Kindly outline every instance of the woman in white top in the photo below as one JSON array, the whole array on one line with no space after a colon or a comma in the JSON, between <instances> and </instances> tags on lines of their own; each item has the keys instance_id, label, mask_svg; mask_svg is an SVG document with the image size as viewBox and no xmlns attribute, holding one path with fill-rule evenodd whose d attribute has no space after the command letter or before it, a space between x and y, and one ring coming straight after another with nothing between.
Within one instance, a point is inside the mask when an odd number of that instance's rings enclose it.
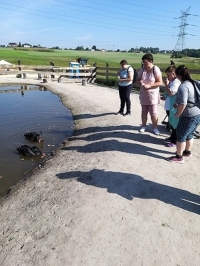
<instances>
[{"instance_id":1,"label":"woman in white top","mask_svg":"<svg viewBox=\"0 0 200 266\"><path fill-rule=\"evenodd\" d=\"M173 66L169 66L165 71L167 77L164 82L165 83L167 98L166 98L164 107L166 111L168 116L168 120L172 130L171 136L164 141L169 142L165 145L168 147L172 147L176 145L176 128L179 119L174 117L173 109L173 105L175 101L176 95L176 94L181 83L176 77L175 71L176 69L175 65L171 65Z\"/></svg>"},{"instance_id":2,"label":"woman in white top","mask_svg":"<svg viewBox=\"0 0 200 266\"><path fill-rule=\"evenodd\" d=\"M121 67L117 74L118 75L119 83L119 90L120 104L120 108L117 114L120 114L125 116L127 115L131 115L131 107L130 94L132 89L133 73L133 68L129 65L128 64L126 60L122 60L120 63ZM124 110L126 104L126 112L124 115Z\"/></svg>"}]
</instances>

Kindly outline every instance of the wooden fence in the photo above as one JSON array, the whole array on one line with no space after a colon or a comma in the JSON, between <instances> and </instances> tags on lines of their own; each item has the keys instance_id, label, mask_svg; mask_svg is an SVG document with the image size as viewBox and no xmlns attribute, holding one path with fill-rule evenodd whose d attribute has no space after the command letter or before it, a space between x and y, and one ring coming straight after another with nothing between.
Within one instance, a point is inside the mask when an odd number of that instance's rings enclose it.
<instances>
[{"instance_id":1,"label":"wooden fence","mask_svg":"<svg viewBox=\"0 0 200 266\"><path fill-rule=\"evenodd\" d=\"M72 82L72 80L78 82L82 82L83 78L87 83L95 82L94 81L96 77L96 67L65 67L43 66L37 66L17 65L19 66L0 67L0 75L14 75L17 77L26 78L30 77L40 79L46 79L51 78L51 80L57 80L58 82L62 82L63 80L67 80Z\"/></svg>"},{"instance_id":2,"label":"wooden fence","mask_svg":"<svg viewBox=\"0 0 200 266\"><path fill-rule=\"evenodd\" d=\"M7 68L0 67L0 75L12 74L19 75L23 78L25 78L29 75L37 77L38 79L45 78L50 78L59 82L61 82L65 80L72 81L72 79L77 82L82 82L83 78L87 83L93 83L97 78L99 82L105 83L111 80L115 81L117 86L117 73L120 69L118 68L109 67L109 64L106 64L105 67L99 67L95 64L91 67L72 67L38 66L34 66L20 65L14 66ZM200 69L195 70L191 70L190 73L199 76L197 79L200 79ZM165 69L160 69L164 74Z\"/></svg>"},{"instance_id":3,"label":"wooden fence","mask_svg":"<svg viewBox=\"0 0 200 266\"><path fill-rule=\"evenodd\" d=\"M117 72L118 72L120 68L110 68L108 64L107 63L105 67L96 67L96 79L97 77L100 82L105 82L112 78L117 80ZM191 74L199 75L200 78L200 69L196 69L198 70L191 70L190 73ZM164 73L165 71L166 70L161 68L161 72ZM137 70L139 70L138 68Z\"/></svg>"}]
</instances>

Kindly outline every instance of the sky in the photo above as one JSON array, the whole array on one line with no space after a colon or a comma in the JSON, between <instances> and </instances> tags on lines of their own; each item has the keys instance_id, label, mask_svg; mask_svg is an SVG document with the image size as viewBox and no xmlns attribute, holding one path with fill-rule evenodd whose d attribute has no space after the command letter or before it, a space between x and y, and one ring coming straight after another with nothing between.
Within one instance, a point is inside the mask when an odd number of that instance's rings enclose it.
<instances>
[{"instance_id":1,"label":"sky","mask_svg":"<svg viewBox=\"0 0 200 266\"><path fill-rule=\"evenodd\" d=\"M90 49L95 45L98 49L113 50L128 50L132 48L149 47L156 47L162 50L182 50L182 48L196 49L200 49L200 8L200 1L194 0L170 0L166 1L160 0L149 1L145 0L141 1L129 0L81 0L77 1L73 0L5 0L0 2L0 45L7 45L11 42L22 43L28 43L32 45L39 45L50 48L57 46L61 48L74 49L79 46Z\"/></svg>"}]
</instances>

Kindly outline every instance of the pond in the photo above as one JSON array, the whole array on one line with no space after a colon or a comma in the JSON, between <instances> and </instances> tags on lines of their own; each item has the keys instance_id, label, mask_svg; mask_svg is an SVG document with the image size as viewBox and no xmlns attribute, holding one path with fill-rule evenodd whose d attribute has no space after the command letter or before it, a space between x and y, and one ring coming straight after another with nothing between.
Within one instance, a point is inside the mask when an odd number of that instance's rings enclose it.
<instances>
[{"instance_id":1,"label":"pond","mask_svg":"<svg viewBox=\"0 0 200 266\"><path fill-rule=\"evenodd\" d=\"M0 119L0 141L1 145L0 154L0 196L7 194L12 186L19 182L21 179L25 178L28 173L39 165L43 160L40 156L34 157L26 157L19 154L17 148L22 145L37 146L44 152L46 156L50 155L61 146L63 141L72 135L74 128L73 118L71 112L63 105L58 96L46 90L46 87L37 86L33 85L29 86L28 85L18 86L13 85L13 86L0 87L0 104L1 108ZM43 142L32 142L26 139L24 135L27 131L34 132L42 132Z\"/></svg>"}]
</instances>

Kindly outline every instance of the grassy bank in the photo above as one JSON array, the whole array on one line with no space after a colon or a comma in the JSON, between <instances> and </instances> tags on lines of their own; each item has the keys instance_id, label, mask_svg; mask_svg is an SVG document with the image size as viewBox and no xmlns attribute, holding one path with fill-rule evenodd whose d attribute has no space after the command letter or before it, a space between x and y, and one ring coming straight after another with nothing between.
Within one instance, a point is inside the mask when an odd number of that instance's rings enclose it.
<instances>
[{"instance_id":1,"label":"grassy bank","mask_svg":"<svg viewBox=\"0 0 200 266\"><path fill-rule=\"evenodd\" d=\"M88 63L91 65L96 62L98 66L103 66L107 63L112 67L118 67L121 60L124 59L128 60L129 63L133 65L137 68L139 68L141 64L141 58L143 54L139 53L110 52L92 51L87 51L65 50L51 50L47 52L44 48L44 53L42 50L32 49L27 48L24 50L19 49L15 50L11 48L0 48L0 59L7 60L14 64L17 64L17 61L21 60L21 64L34 65L48 65L51 61L55 63L55 65L62 66L68 66L70 61L73 61L79 57L85 57L89 59ZM186 58L172 59L178 65L182 64L186 64L189 68L196 69L200 69L200 58ZM167 67L170 63L170 59L171 54L154 54L154 62L162 68Z\"/></svg>"},{"instance_id":2,"label":"grassy bank","mask_svg":"<svg viewBox=\"0 0 200 266\"><path fill-rule=\"evenodd\" d=\"M55 66L69 66L69 61L75 61L78 57L88 58L88 64L92 65L97 62L97 66L105 67L106 63L108 63L110 67L119 67L119 63L122 59L126 59L131 65L138 69L141 65L141 59L144 54L138 53L110 52L92 51L61 50L49 50L47 53L46 49L29 49L27 48L23 50L19 49L16 50L12 48L0 48L0 60L3 59L17 65L18 61L20 61L22 65L34 65L49 66L50 62L54 62ZM199 75L193 75L193 78L197 78L200 79L200 58L192 58L187 57L183 58L173 59L176 65L185 64L190 70L194 70L199 69ZM170 59L171 54L154 54L154 63L163 69L167 68L170 64L171 57Z\"/></svg>"}]
</instances>

